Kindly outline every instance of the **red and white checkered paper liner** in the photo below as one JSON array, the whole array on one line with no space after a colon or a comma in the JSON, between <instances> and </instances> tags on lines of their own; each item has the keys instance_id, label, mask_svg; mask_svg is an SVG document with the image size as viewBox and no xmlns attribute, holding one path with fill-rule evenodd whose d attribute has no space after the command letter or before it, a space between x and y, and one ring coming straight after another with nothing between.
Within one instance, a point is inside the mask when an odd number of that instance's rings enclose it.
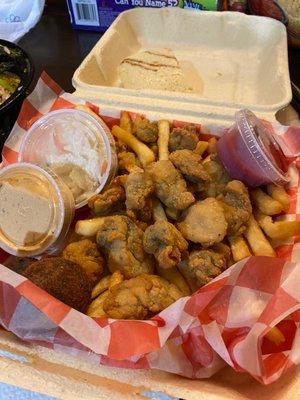
<instances>
[{"instance_id":1,"label":"red and white checkered paper liner","mask_svg":"<svg viewBox=\"0 0 300 400\"><path fill-rule=\"evenodd\" d=\"M209 377L225 365L229 365L237 371L247 372L265 385L274 381L300 361L300 249L297 237L280 247L277 254L282 258L251 257L236 264L192 296L180 299L151 320L138 321L91 318L71 308L48 294L20 275L0 264L0 321L3 326L24 340L51 348L82 356L97 363L116 367L158 369L193 378ZM76 104L85 102L69 94L63 92L59 86L43 73L33 93L25 100L17 122L3 150L4 165L17 161L18 149L22 136L33 122L47 112L62 108L72 108ZM295 159L300 149L300 133L297 129L279 126L280 138L286 152L290 157L291 184L289 190L292 200L291 208L287 217L291 219L300 218L299 173L300 160ZM119 112L87 104L96 111L110 127L119 121ZM267 339L265 335L275 325L283 334L286 340L278 346ZM4 263L7 256L3 251L0 255L0 262Z\"/></svg>"}]
</instances>

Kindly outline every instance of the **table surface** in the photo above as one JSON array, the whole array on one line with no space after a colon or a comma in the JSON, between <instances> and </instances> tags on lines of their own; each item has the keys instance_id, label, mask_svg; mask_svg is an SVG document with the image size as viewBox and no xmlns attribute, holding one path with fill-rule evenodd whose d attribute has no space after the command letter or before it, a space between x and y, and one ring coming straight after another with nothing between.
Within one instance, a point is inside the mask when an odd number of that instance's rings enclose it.
<instances>
[{"instance_id":1,"label":"table surface","mask_svg":"<svg viewBox=\"0 0 300 400\"><path fill-rule=\"evenodd\" d=\"M31 56L33 60L35 68L35 79L32 86L34 86L43 69L66 91L70 92L74 91L71 81L72 76L75 70L96 43L101 38L101 32L81 31L72 29L67 11L64 7L51 8L47 10L47 6L39 23L17 43L26 50Z\"/></svg>"},{"instance_id":2,"label":"table surface","mask_svg":"<svg viewBox=\"0 0 300 400\"><path fill-rule=\"evenodd\" d=\"M40 74L44 70L65 90L71 92L74 90L71 83L71 78L75 70L84 58L89 52L102 35L98 32L80 31L75 31L71 27L65 3L61 1L55 3L59 6L53 7L46 7L43 15L37 26L21 39L19 43L31 56L34 62L35 68L35 78L31 88L33 88ZM23 389L17 387L18 382L13 379L5 381L13 385L0 383L0 399L53 399L53 397L46 396ZM291 80L300 88L300 51L291 49L289 52L289 59ZM5 357L0 350L0 358ZM29 386L24 383L23 388ZM254 393L250 393L254 396L248 397L255 398ZM279 390L274 388L276 393ZM149 398L154 398L150 394ZM5 367L5 371L9 370Z\"/></svg>"}]
</instances>

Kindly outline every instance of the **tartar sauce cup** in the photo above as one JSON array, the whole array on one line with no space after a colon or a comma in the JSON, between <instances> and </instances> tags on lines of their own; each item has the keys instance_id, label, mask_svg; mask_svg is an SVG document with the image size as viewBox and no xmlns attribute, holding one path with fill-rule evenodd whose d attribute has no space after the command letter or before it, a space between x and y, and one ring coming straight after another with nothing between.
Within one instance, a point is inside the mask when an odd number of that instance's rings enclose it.
<instances>
[{"instance_id":1,"label":"tartar sauce cup","mask_svg":"<svg viewBox=\"0 0 300 400\"><path fill-rule=\"evenodd\" d=\"M0 170L0 247L8 253L15 256L30 257L41 255L43 253L50 254L54 254L60 251L65 242L70 225L74 216L75 206L74 199L72 193L60 178L51 172L34 165L26 163L17 163L6 167Z\"/></svg>"},{"instance_id":2,"label":"tartar sauce cup","mask_svg":"<svg viewBox=\"0 0 300 400\"><path fill-rule=\"evenodd\" d=\"M285 159L283 152L273 136L264 126L258 118L250 110L241 110L236 113L235 117L236 123L223 133L223 136L217 141L217 151L221 161L231 178L240 180L252 187L270 183L274 183L279 185L283 185L289 181Z\"/></svg>"},{"instance_id":3,"label":"tartar sauce cup","mask_svg":"<svg viewBox=\"0 0 300 400\"><path fill-rule=\"evenodd\" d=\"M100 118L92 116L87 112L76 109L62 109L47 113L31 126L21 142L18 161L35 164L45 169L50 169L62 179L73 193L76 209L85 206L90 198L101 191L114 178L117 168L117 158L114 140L108 127Z\"/></svg>"}]
</instances>

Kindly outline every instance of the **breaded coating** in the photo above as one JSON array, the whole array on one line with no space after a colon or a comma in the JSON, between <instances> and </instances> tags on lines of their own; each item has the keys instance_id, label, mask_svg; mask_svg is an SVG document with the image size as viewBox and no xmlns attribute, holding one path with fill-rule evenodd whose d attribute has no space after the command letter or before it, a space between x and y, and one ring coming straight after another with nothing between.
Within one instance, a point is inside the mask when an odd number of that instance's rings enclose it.
<instances>
[{"instance_id":1,"label":"breaded coating","mask_svg":"<svg viewBox=\"0 0 300 400\"><path fill-rule=\"evenodd\" d=\"M145 143L152 143L157 141L158 135L158 126L157 122L150 122L149 120L138 115L135 119L134 123L133 124L133 132L136 137L140 140Z\"/></svg>"},{"instance_id":2,"label":"breaded coating","mask_svg":"<svg viewBox=\"0 0 300 400\"><path fill-rule=\"evenodd\" d=\"M191 182L196 182L209 181L210 177L208 173L201 162L201 157L192 151L185 149L183 150L178 150L171 153L169 157L170 160L175 166L181 172L185 178Z\"/></svg>"},{"instance_id":3,"label":"breaded coating","mask_svg":"<svg viewBox=\"0 0 300 400\"><path fill-rule=\"evenodd\" d=\"M191 124L189 124L181 128L174 128L171 133L170 135L169 144L169 148L171 152L178 150L186 149L193 150L195 149L199 140L195 125Z\"/></svg>"},{"instance_id":4,"label":"breaded coating","mask_svg":"<svg viewBox=\"0 0 300 400\"><path fill-rule=\"evenodd\" d=\"M209 155L209 160L204 160L203 165L204 169L208 174L211 179L206 181L198 184L198 190L203 198L210 197L216 197L224 192L223 190L228 182L230 181L230 177L224 168L219 161L217 156L214 154Z\"/></svg>"},{"instance_id":5,"label":"breaded coating","mask_svg":"<svg viewBox=\"0 0 300 400\"><path fill-rule=\"evenodd\" d=\"M148 170L155 185L155 191L157 196L167 207L179 210L182 210L190 206L195 200L194 196L189 192L187 190L187 186L185 181L180 173L174 166L171 161L167 160L163 160L151 164L148 168Z\"/></svg>"},{"instance_id":6,"label":"breaded coating","mask_svg":"<svg viewBox=\"0 0 300 400\"><path fill-rule=\"evenodd\" d=\"M103 272L104 264L104 260L100 253L98 249L97 244L88 239L84 239L79 241L71 243L64 249L63 254L63 258L71 261L81 266L85 271L92 283L96 283L100 278Z\"/></svg>"},{"instance_id":7,"label":"breaded coating","mask_svg":"<svg viewBox=\"0 0 300 400\"><path fill-rule=\"evenodd\" d=\"M225 214L225 217L228 224L228 229L227 233L230 235L233 235L244 232L247 223L252 213L252 207L251 202L249 196L248 190L245 185L241 182L237 180L233 180L228 183L225 188L222 195L218 198L223 201L222 202Z\"/></svg>"},{"instance_id":8,"label":"breaded coating","mask_svg":"<svg viewBox=\"0 0 300 400\"><path fill-rule=\"evenodd\" d=\"M217 243L212 246L211 249L212 250L215 252L221 254L219 255L223 255L227 263L228 266L231 260L231 251L230 247L222 242L219 243Z\"/></svg>"},{"instance_id":9,"label":"breaded coating","mask_svg":"<svg viewBox=\"0 0 300 400\"><path fill-rule=\"evenodd\" d=\"M144 233L143 244L145 251L150 254L153 254L161 268L171 268L176 266L181 259L182 253L186 252L188 248L188 244L187 242L173 224L163 220L161 220L156 222L152 225L147 228Z\"/></svg>"},{"instance_id":10,"label":"breaded coating","mask_svg":"<svg viewBox=\"0 0 300 400\"><path fill-rule=\"evenodd\" d=\"M126 198L125 193L124 187L121 185L113 182L110 186L105 189L99 194L94 196L89 200L88 204L91 209L95 215L100 216L105 216L110 214L116 211L122 207Z\"/></svg>"},{"instance_id":11,"label":"breaded coating","mask_svg":"<svg viewBox=\"0 0 300 400\"><path fill-rule=\"evenodd\" d=\"M149 147L153 152L155 156L156 160L158 158L159 150L158 151L158 146L157 142L153 142L155 143L151 143L150 142Z\"/></svg>"},{"instance_id":12,"label":"breaded coating","mask_svg":"<svg viewBox=\"0 0 300 400\"><path fill-rule=\"evenodd\" d=\"M122 172L129 172L135 167L140 167L141 165L138 159L134 153L129 151L123 151L118 153L118 161L119 171Z\"/></svg>"},{"instance_id":13,"label":"breaded coating","mask_svg":"<svg viewBox=\"0 0 300 400\"><path fill-rule=\"evenodd\" d=\"M129 152L130 150L128 146L124 143L118 140L115 140L115 142L116 150L118 154L124 152Z\"/></svg>"},{"instance_id":14,"label":"breaded coating","mask_svg":"<svg viewBox=\"0 0 300 400\"><path fill-rule=\"evenodd\" d=\"M227 231L227 224L222 206L219 201L214 198L208 198L204 200L197 202L186 210L183 212L183 220L177 224L179 230L186 239L196 243L200 243L204 247L208 247L223 240Z\"/></svg>"},{"instance_id":15,"label":"breaded coating","mask_svg":"<svg viewBox=\"0 0 300 400\"><path fill-rule=\"evenodd\" d=\"M140 276L124 281L119 284L112 287L109 291L109 293L103 304L103 309L107 316L111 318L122 319L143 319L151 317L163 310L178 299L183 296L177 287L159 276L142 274Z\"/></svg>"},{"instance_id":16,"label":"breaded coating","mask_svg":"<svg viewBox=\"0 0 300 400\"><path fill-rule=\"evenodd\" d=\"M189 257L178 264L178 268L183 275L187 281L192 290L195 291L208 283L226 269L228 265L228 262L224 253L219 253L211 249L201 250L192 251L189 255Z\"/></svg>"},{"instance_id":17,"label":"breaded coating","mask_svg":"<svg viewBox=\"0 0 300 400\"><path fill-rule=\"evenodd\" d=\"M150 198L151 194L154 192L155 188L149 173L141 169L136 168L129 174L125 185L126 201L126 206L129 216L133 215L138 219L144 222L150 222L152 218L152 206Z\"/></svg>"},{"instance_id":18,"label":"breaded coating","mask_svg":"<svg viewBox=\"0 0 300 400\"><path fill-rule=\"evenodd\" d=\"M152 257L146 254L143 248L143 236L144 232L129 218L127 216L115 215L116 216L103 217L103 223L97 235L97 243L103 250L105 254L108 268L112 273L118 270L128 279L139 275L143 273L153 273L153 261Z\"/></svg>"}]
</instances>

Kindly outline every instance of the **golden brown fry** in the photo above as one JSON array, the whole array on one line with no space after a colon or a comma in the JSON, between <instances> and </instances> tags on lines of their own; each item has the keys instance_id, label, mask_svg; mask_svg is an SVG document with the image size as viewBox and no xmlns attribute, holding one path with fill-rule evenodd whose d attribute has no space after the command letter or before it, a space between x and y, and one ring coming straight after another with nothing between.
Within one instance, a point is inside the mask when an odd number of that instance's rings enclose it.
<instances>
[{"instance_id":1,"label":"golden brown fry","mask_svg":"<svg viewBox=\"0 0 300 400\"><path fill-rule=\"evenodd\" d=\"M90 114L91 115L97 115L97 114L93 112L90 108L82 104L78 104L77 106L76 104L74 108L81 111L84 111Z\"/></svg>"},{"instance_id":2,"label":"golden brown fry","mask_svg":"<svg viewBox=\"0 0 300 400\"><path fill-rule=\"evenodd\" d=\"M196 146L197 147L193 150L197 155L198 153L201 157L203 153L207 150L209 146L209 142L205 141L199 141Z\"/></svg>"},{"instance_id":3,"label":"golden brown fry","mask_svg":"<svg viewBox=\"0 0 300 400\"><path fill-rule=\"evenodd\" d=\"M100 122L101 122L101 124L103 123L102 119L93 111L87 106L80 104L79 104L75 106L75 109L86 112L95 118Z\"/></svg>"},{"instance_id":4,"label":"golden brown fry","mask_svg":"<svg viewBox=\"0 0 300 400\"><path fill-rule=\"evenodd\" d=\"M120 128L121 128L127 132L130 133L132 133L132 122L129 113L125 111L122 111L121 113L120 124Z\"/></svg>"},{"instance_id":5,"label":"golden brown fry","mask_svg":"<svg viewBox=\"0 0 300 400\"><path fill-rule=\"evenodd\" d=\"M120 170L123 171L131 172L135 167L139 167L141 165L137 159L136 155L132 152L128 151L118 152L118 165Z\"/></svg>"},{"instance_id":6,"label":"golden brown fry","mask_svg":"<svg viewBox=\"0 0 300 400\"><path fill-rule=\"evenodd\" d=\"M266 238L259 225L252 215L249 220L247 228L244 235L247 240L254 255L259 256L277 256L274 250L269 242Z\"/></svg>"},{"instance_id":7,"label":"golden brown fry","mask_svg":"<svg viewBox=\"0 0 300 400\"><path fill-rule=\"evenodd\" d=\"M169 218L173 220L177 220L180 216L181 215L181 211L173 208L168 208L168 206L165 210L166 214L168 217Z\"/></svg>"},{"instance_id":8,"label":"golden brown fry","mask_svg":"<svg viewBox=\"0 0 300 400\"><path fill-rule=\"evenodd\" d=\"M202 163L204 164L210 161L212 161L212 158L210 154L208 155L203 159Z\"/></svg>"},{"instance_id":9,"label":"golden brown fry","mask_svg":"<svg viewBox=\"0 0 300 400\"><path fill-rule=\"evenodd\" d=\"M121 283L124 279L123 274L118 270L119 271L115 271L110 277L109 284L109 289L110 289L117 284Z\"/></svg>"},{"instance_id":10,"label":"golden brown fry","mask_svg":"<svg viewBox=\"0 0 300 400\"><path fill-rule=\"evenodd\" d=\"M170 268L163 268L158 265L156 267L158 275L165 279L169 282L173 284L182 292L184 296L187 296L191 294L190 288L184 278L176 267Z\"/></svg>"},{"instance_id":11,"label":"golden brown fry","mask_svg":"<svg viewBox=\"0 0 300 400\"><path fill-rule=\"evenodd\" d=\"M231 250L233 259L236 263L237 262L252 255L251 254L251 253L246 242L242 236L230 236L228 238L230 245Z\"/></svg>"},{"instance_id":12,"label":"golden brown fry","mask_svg":"<svg viewBox=\"0 0 300 400\"><path fill-rule=\"evenodd\" d=\"M273 239L278 240L282 240L287 239L300 234L300 221L273 221L271 217L262 213L258 211L255 214L256 219L266 235Z\"/></svg>"},{"instance_id":13,"label":"golden brown fry","mask_svg":"<svg viewBox=\"0 0 300 400\"><path fill-rule=\"evenodd\" d=\"M112 275L108 275L101 279L93 289L92 291L91 298L94 299L102 293L116 285L120 283L124 280L124 277L122 273L118 270L119 271L115 271Z\"/></svg>"},{"instance_id":14,"label":"golden brown fry","mask_svg":"<svg viewBox=\"0 0 300 400\"><path fill-rule=\"evenodd\" d=\"M210 140L209 138L208 144L209 142L208 148L208 150L207 148L209 154L217 153L216 152L216 147L217 139L215 138L211 138Z\"/></svg>"},{"instance_id":15,"label":"golden brown fry","mask_svg":"<svg viewBox=\"0 0 300 400\"><path fill-rule=\"evenodd\" d=\"M259 188L255 188L257 189L254 189L250 192L251 196L251 198L256 207L263 213L267 215L275 215L280 213L284 209L283 208L282 204L268 195Z\"/></svg>"},{"instance_id":16,"label":"golden brown fry","mask_svg":"<svg viewBox=\"0 0 300 400\"><path fill-rule=\"evenodd\" d=\"M93 301L89 306L87 311L87 315L91 317L105 317L106 315L103 309L103 304L109 293L109 291L107 290L101 294L95 299Z\"/></svg>"},{"instance_id":17,"label":"golden brown fry","mask_svg":"<svg viewBox=\"0 0 300 400\"><path fill-rule=\"evenodd\" d=\"M274 239L269 238L269 241L271 245L274 248L272 249L277 249L279 247L283 244L283 241L282 240Z\"/></svg>"},{"instance_id":18,"label":"golden brown fry","mask_svg":"<svg viewBox=\"0 0 300 400\"><path fill-rule=\"evenodd\" d=\"M75 232L79 235L87 237L95 236L103 224L105 220L101 217L92 219L85 220L81 220L77 221L75 228Z\"/></svg>"},{"instance_id":19,"label":"golden brown fry","mask_svg":"<svg viewBox=\"0 0 300 400\"><path fill-rule=\"evenodd\" d=\"M94 286L94 287L92 291L91 298L94 299L109 288L109 285L111 276L109 275L104 277Z\"/></svg>"},{"instance_id":20,"label":"golden brown fry","mask_svg":"<svg viewBox=\"0 0 300 400\"><path fill-rule=\"evenodd\" d=\"M123 129L118 126L115 125L112 129L112 134L127 145L128 146L136 153L141 163L144 167L155 160L155 156L152 150L146 145L140 141L134 136L131 133L127 132Z\"/></svg>"},{"instance_id":21,"label":"golden brown fry","mask_svg":"<svg viewBox=\"0 0 300 400\"><path fill-rule=\"evenodd\" d=\"M160 161L163 160L168 160L169 158L169 151L168 147L169 147L170 126L169 121L165 120L162 120L158 121L158 139L157 141L159 154L158 158Z\"/></svg>"},{"instance_id":22,"label":"golden brown fry","mask_svg":"<svg viewBox=\"0 0 300 400\"><path fill-rule=\"evenodd\" d=\"M281 331L276 327L274 327L270 329L270 331L264 336L269 340L277 345L278 345L282 344L285 340L285 338Z\"/></svg>"},{"instance_id":23,"label":"golden brown fry","mask_svg":"<svg viewBox=\"0 0 300 400\"><path fill-rule=\"evenodd\" d=\"M284 211L287 212L289 211L290 203L290 197L286 191L285 191L284 187L275 185L276 184L271 184L267 185L267 191L270 196L275 200L276 200L282 204L283 208Z\"/></svg>"}]
</instances>

